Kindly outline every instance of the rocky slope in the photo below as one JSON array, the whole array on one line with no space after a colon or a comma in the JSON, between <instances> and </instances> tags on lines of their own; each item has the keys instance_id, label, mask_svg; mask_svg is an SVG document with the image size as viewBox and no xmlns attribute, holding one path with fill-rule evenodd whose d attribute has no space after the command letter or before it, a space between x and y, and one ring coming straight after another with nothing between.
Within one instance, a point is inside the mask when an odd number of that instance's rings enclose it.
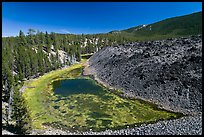
<instances>
[{"instance_id":1,"label":"rocky slope","mask_svg":"<svg viewBox=\"0 0 204 137\"><path fill-rule=\"evenodd\" d=\"M202 42L202 35L198 35L194 36L170 39L159 41L139 42L122 45L118 45L104 48L98 52L93 55L89 60L89 68L93 70L99 79L109 85L124 91L126 96L131 96L140 98L154 102L167 109L188 114L194 114L202 112Z\"/></svg>"}]
</instances>

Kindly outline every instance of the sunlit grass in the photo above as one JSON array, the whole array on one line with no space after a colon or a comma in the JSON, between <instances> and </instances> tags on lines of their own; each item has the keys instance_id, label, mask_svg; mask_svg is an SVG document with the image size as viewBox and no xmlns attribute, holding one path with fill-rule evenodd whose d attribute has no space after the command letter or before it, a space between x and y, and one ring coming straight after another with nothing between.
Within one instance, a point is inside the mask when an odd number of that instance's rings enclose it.
<instances>
[{"instance_id":1,"label":"sunlit grass","mask_svg":"<svg viewBox=\"0 0 204 137\"><path fill-rule=\"evenodd\" d=\"M87 60L82 60L81 63L72 65L72 66L65 68L53 71L50 72L38 78L24 84L24 86L31 86L36 88L27 88L24 93L23 95L27 101L29 107L31 111L31 117L33 120L33 127L36 128L42 128L41 125L42 123L47 122L55 121L56 119L57 118L53 115L49 114L49 112L46 107L47 106L49 106L48 102L46 102L48 96L53 95L53 92L51 88L49 87L48 89L48 84L50 84L50 82L54 80L63 79L69 77L74 77L71 75L69 75L69 72L75 69L80 68L84 65L82 64Z\"/></svg>"}]
</instances>

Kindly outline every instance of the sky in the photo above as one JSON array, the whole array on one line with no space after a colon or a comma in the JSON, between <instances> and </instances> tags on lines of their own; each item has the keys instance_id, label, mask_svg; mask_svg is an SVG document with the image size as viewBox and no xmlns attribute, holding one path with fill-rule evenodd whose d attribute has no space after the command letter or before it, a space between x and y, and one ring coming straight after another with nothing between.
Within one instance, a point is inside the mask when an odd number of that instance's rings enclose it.
<instances>
[{"instance_id":1,"label":"sky","mask_svg":"<svg viewBox=\"0 0 204 137\"><path fill-rule=\"evenodd\" d=\"M167 18L189 14L195 12L202 11L202 2L2 2L2 37L13 36L17 36L21 29L26 35L29 28L45 32L46 30L48 33L53 32L67 34L67 33L76 34L88 34L105 33L109 32L113 30L121 30L140 25L145 25L153 23Z\"/></svg>"}]
</instances>

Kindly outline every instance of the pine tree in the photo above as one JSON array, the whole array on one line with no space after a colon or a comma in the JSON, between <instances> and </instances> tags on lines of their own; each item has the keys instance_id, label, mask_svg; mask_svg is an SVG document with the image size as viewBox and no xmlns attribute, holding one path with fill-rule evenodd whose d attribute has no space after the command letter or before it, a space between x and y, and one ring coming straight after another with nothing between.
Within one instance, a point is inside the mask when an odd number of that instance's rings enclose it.
<instances>
[{"instance_id":1,"label":"pine tree","mask_svg":"<svg viewBox=\"0 0 204 137\"><path fill-rule=\"evenodd\" d=\"M35 44L34 35L36 31L33 29L29 29L28 32L28 38L27 36L29 45L31 45Z\"/></svg>"},{"instance_id":2,"label":"pine tree","mask_svg":"<svg viewBox=\"0 0 204 137\"><path fill-rule=\"evenodd\" d=\"M27 43L24 33L20 30L19 35L19 42L18 42L20 46L24 46L28 44Z\"/></svg>"},{"instance_id":3,"label":"pine tree","mask_svg":"<svg viewBox=\"0 0 204 137\"><path fill-rule=\"evenodd\" d=\"M80 46L81 45L76 45L76 61L81 61L81 54L80 51L81 53Z\"/></svg>"},{"instance_id":4,"label":"pine tree","mask_svg":"<svg viewBox=\"0 0 204 137\"><path fill-rule=\"evenodd\" d=\"M18 64L18 68L19 76L19 80L22 81L24 77L23 78L23 74L22 69L20 64Z\"/></svg>"},{"instance_id":5,"label":"pine tree","mask_svg":"<svg viewBox=\"0 0 204 137\"><path fill-rule=\"evenodd\" d=\"M31 63L31 68L32 72L31 70L31 76L38 74L37 73L38 68L38 64L37 53L36 52L32 50L33 51L30 51L29 55L31 56L29 56Z\"/></svg>"},{"instance_id":6,"label":"pine tree","mask_svg":"<svg viewBox=\"0 0 204 137\"><path fill-rule=\"evenodd\" d=\"M41 31L37 30L36 35L34 37L34 42L37 44L35 45L41 44L40 37L40 32Z\"/></svg>"},{"instance_id":7,"label":"pine tree","mask_svg":"<svg viewBox=\"0 0 204 137\"><path fill-rule=\"evenodd\" d=\"M31 130L31 122L30 113L28 109L27 110L27 106L24 98L23 97L21 92L19 92L16 88L14 91L13 106L12 117L15 121L15 126L18 134L29 134Z\"/></svg>"},{"instance_id":8,"label":"pine tree","mask_svg":"<svg viewBox=\"0 0 204 137\"><path fill-rule=\"evenodd\" d=\"M50 38L46 30L45 39L46 43L45 43L47 48L47 52L50 52L51 50L51 43Z\"/></svg>"},{"instance_id":9,"label":"pine tree","mask_svg":"<svg viewBox=\"0 0 204 137\"><path fill-rule=\"evenodd\" d=\"M45 42L45 34L42 32L39 33L39 38L40 44L44 44Z\"/></svg>"}]
</instances>

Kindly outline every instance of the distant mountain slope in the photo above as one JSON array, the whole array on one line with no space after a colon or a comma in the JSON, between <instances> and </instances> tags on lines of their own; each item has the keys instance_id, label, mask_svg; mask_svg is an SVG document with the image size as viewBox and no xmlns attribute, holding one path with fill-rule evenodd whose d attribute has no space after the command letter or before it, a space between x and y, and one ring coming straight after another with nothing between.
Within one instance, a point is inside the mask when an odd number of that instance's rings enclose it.
<instances>
[{"instance_id":1,"label":"distant mountain slope","mask_svg":"<svg viewBox=\"0 0 204 137\"><path fill-rule=\"evenodd\" d=\"M151 40L167 38L172 37L184 36L191 35L202 34L202 12L197 12L195 13L177 17L170 18L151 24L145 25L141 25L124 30L118 31L116 32L120 32L121 35L131 35L135 37L137 37L138 40ZM113 33L117 31L113 31L109 33Z\"/></svg>"}]
</instances>

